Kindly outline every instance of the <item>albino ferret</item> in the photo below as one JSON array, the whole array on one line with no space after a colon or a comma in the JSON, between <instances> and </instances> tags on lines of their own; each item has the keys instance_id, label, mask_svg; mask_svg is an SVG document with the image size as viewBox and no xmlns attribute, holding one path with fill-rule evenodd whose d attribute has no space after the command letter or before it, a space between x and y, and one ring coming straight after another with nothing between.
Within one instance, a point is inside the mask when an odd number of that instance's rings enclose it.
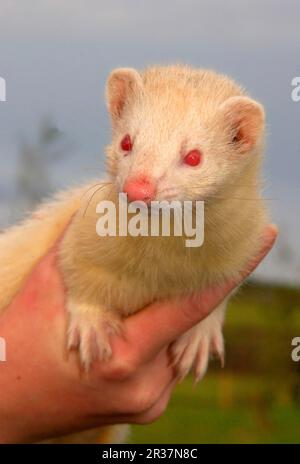
<instances>
[{"instance_id":1,"label":"albino ferret","mask_svg":"<svg viewBox=\"0 0 300 464\"><path fill-rule=\"evenodd\" d=\"M193 69L183 66L150 67L142 72L127 68L114 70L109 77L106 91L108 107L112 123L112 140L107 149L108 178L102 182L93 182L75 190L67 191L43 206L24 222L4 232L0 237L0 311L4 309L20 289L31 270L67 227L59 249L59 261L67 290L67 309L69 317L68 342L69 349L78 349L82 363L87 369L95 359L103 360L111 357L110 334L118 331L123 317L138 310L153 301L197 291L208 285L221 283L226 279L236 278L259 248L259 238L267 221L265 206L261 196L261 179L260 170L264 138L264 111L261 105L248 97L243 89L226 76L211 71ZM99 237L96 232L97 215L96 206L102 200L111 200L117 203L119 191L127 193L129 200L203 200L205 204L205 233L203 246L189 248L185 246L185 237L117 236ZM222 330L226 300L213 313L173 343L172 350L179 374L183 378L193 367L197 380L205 374L210 354L217 354L223 361L224 352Z\"/></svg>"}]
</instances>

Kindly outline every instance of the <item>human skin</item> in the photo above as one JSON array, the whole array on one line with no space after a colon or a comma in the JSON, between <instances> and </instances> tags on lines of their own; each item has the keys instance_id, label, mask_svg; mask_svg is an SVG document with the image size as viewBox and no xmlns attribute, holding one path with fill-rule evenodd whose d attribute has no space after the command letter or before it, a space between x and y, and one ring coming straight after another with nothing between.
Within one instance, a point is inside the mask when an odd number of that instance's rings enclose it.
<instances>
[{"instance_id":1,"label":"human skin","mask_svg":"<svg viewBox=\"0 0 300 464\"><path fill-rule=\"evenodd\" d=\"M32 272L21 291L0 318L0 336L6 340L7 360L0 363L0 443L11 443L34 442L56 435L61 435L98 426L121 423L147 424L158 418L165 410L177 380L169 355L169 346L175 339L204 318L237 286L253 271L271 249L277 237L277 228L271 224L264 229L262 248L241 276L239 281L225 283L222 287L209 288L202 293L171 301L154 303L126 319L123 336L112 336L113 357L107 362L95 363L89 373L81 372L76 352L66 353L66 315L64 305L65 296L64 287L57 264L56 246L45 256Z\"/></svg>"}]
</instances>

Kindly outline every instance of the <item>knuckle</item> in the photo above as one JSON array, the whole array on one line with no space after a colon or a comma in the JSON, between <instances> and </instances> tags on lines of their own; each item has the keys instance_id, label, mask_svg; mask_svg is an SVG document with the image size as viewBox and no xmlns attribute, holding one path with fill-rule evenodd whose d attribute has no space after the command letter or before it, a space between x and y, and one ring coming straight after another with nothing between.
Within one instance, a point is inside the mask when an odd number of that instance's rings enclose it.
<instances>
[{"instance_id":1,"label":"knuckle","mask_svg":"<svg viewBox=\"0 0 300 464\"><path fill-rule=\"evenodd\" d=\"M111 366L107 375L111 381L112 380L121 381L130 378L135 372L137 368L137 365L134 360L130 359L119 359L115 361L114 362L112 366Z\"/></svg>"},{"instance_id":2,"label":"knuckle","mask_svg":"<svg viewBox=\"0 0 300 464\"><path fill-rule=\"evenodd\" d=\"M132 404L134 411L132 411L136 414L140 414L143 413L149 409L153 404L153 400L152 395L148 393L150 392L141 391L136 394Z\"/></svg>"},{"instance_id":3,"label":"knuckle","mask_svg":"<svg viewBox=\"0 0 300 464\"><path fill-rule=\"evenodd\" d=\"M158 405L156 405L151 409L145 413L140 416L137 420L137 423L141 425L151 424L152 423L159 419L164 413L167 407L167 403L162 403Z\"/></svg>"},{"instance_id":4,"label":"knuckle","mask_svg":"<svg viewBox=\"0 0 300 464\"><path fill-rule=\"evenodd\" d=\"M211 304L209 304L209 299L210 295L200 294L193 295L184 302L181 308L182 313L185 319L190 323L194 323L198 322L206 317L210 312L211 308Z\"/></svg>"},{"instance_id":5,"label":"knuckle","mask_svg":"<svg viewBox=\"0 0 300 464\"><path fill-rule=\"evenodd\" d=\"M188 301L183 303L181 310L183 315L188 322L190 322L194 320L197 313L197 309L199 309L198 304L197 306L196 302L191 299L191 300Z\"/></svg>"}]
</instances>

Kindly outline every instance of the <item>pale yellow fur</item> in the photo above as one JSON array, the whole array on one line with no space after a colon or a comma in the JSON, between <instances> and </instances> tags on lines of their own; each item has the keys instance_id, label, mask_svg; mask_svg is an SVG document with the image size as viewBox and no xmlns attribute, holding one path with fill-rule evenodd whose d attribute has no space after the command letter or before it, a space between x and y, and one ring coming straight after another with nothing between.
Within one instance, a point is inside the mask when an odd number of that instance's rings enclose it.
<instances>
[{"instance_id":1,"label":"pale yellow fur","mask_svg":"<svg viewBox=\"0 0 300 464\"><path fill-rule=\"evenodd\" d=\"M1 233L0 234L0 280L1 284L0 301L0 312L6 307L22 285L25 279L34 266L54 243L62 233L71 219L73 214L77 211L80 205L83 190L76 188L68 192L64 192L56 196L51 203L46 203L37 209L34 213L19 224Z\"/></svg>"},{"instance_id":2,"label":"pale yellow fur","mask_svg":"<svg viewBox=\"0 0 300 464\"><path fill-rule=\"evenodd\" d=\"M119 317L134 312L154 300L192 292L210 284L220 283L226 279L236 277L259 247L259 238L266 219L265 207L261 197L260 167L264 132L264 117L262 107L247 97L244 91L229 78L210 71L195 70L182 66L149 68L142 73L129 69L115 71L110 77L107 89L108 106L112 117L113 134L111 143L107 150L109 178L103 181L103 188L85 186L75 191L66 192L63 198L43 207L36 216L0 235L0 279L1 283L0 310L6 306L19 289L36 262L44 255L72 219L60 247L60 263L68 290L70 316L77 315L93 318L98 313L106 317ZM159 181L157 199L164 199L164 192L176 185L178 199L205 199L205 244L199 248L185 248L184 237L99 237L96 233L96 205L102 198L115 200L127 177L146 174ZM198 171L179 166L180 151L200 146L204 154L203 168ZM120 140L127 133L134 134L135 138L132 160L125 160L120 152ZM229 143L236 127L242 143L235 148Z\"/></svg>"},{"instance_id":3,"label":"pale yellow fur","mask_svg":"<svg viewBox=\"0 0 300 464\"><path fill-rule=\"evenodd\" d=\"M244 155L239 153L226 162L225 128L228 123L221 111L217 111L228 98L239 95L244 96L244 92L228 78L209 71L196 71L186 67L149 68L139 77L142 95L136 88L124 111L124 115L118 119L113 118L113 140L108 149L109 170L113 180L113 186L108 185L94 194L84 218L82 211L77 214L65 237L62 252L63 263L69 283L73 288L72 294L80 301L87 298L92 306L103 302L106 308L126 314L135 311L154 299L168 297L177 293L188 292L210 283L220 282L226 278L235 277L258 247L258 238L265 222L265 209L260 194L260 169L263 134L262 128L251 154ZM187 172L183 181L180 170L175 171L170 181L177 185L184 183L184 191L179 192L183 199L202 198L207 201L205 207L205 243L201 248L186 249L183 237L109 237L97 239L95 225L97 219L96 206L101 199L116 199L116 194L121 191L124 180L127 176L148 173L155 178L159 178L178 151L178 142L193 134L196 130L200 131L200 144L211 157L221 148L224 152L224 159L215 159L214 165L206 167L206 177L197 179L194 172ZM121 164L119 144L122 136L128 132L138 132L133 164L129 167ZM237 157L246 159L239 161Z\"/></svg>"}]
</instances>

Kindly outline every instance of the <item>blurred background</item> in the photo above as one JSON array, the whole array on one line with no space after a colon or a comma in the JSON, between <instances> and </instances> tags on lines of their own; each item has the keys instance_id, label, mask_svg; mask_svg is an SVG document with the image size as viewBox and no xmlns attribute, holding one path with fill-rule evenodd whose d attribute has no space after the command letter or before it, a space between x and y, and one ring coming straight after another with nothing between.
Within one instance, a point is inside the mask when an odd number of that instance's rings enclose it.
<instances>
[{"instance_id":1,"label":"blurred background","mask_svg":"<svg viewBox=\"0 0 300 464\"><path fill-rule=\"evenodd\" d=\"M299 234L300 103L292 100L292 79L300 74L300 34L299 27L300 3L296 0L226 0L167 0L163 1L122 0L38 0L1 0L0 17L0 76L6 80L6 102L0 102L0 229L20 219L25 213L54 191L103 174L104 146L109 139L110 131L104 100L104 85L108 74L114 67L127 66L142 68L151 64L184 63L199 67L211 68L229 74L246 87L252 96L262 102L266 108L268 133L265 168L265 194L274 219L281 231L277 246L230 306L225 331L227 351L227 366L222 370L214 364L201 384L194 388L190 379L179 386L164 417L153 425L133 428L132 442L177 443L300 442L300 365L291 360L291 339L300 335L300 252Z\"/></svg>"}]
</instances>

